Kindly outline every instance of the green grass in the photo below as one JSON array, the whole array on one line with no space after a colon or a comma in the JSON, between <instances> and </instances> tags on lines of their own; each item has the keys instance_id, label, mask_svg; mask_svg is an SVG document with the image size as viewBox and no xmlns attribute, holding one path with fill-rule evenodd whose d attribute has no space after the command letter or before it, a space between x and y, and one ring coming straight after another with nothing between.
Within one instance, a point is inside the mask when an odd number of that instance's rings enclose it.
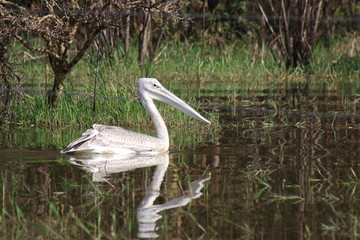
<instances>
[{"instance_id":1,"label":"green grass","mask_svg":"<svg viewBox=\"0 0 360 240\"><path fill-rule=\"evenodd\" d=\"M135 45L125 58L121 50L115 52L113 59L102 59L99 64L99 78L97 86L96 111L93 113L93 86L96 69L96 51L90 51L68 75L63 85L64 95L60 96L57 108L49 110L43 93L38 94L30 93L14 97L10 104L7 117L0 119L3 127L9 126L13 127L41 129L47 128L54 129L55 134L61 129L68 129L68 132L74 132L65 142L71 139L95 123L118 125L134 130L152 134L151 122L137 99L136 82L139 77L154 77L160 80L164 86L172 90L176 90L176 94L194 106L198 105L200 96L210 97L214 92L220 92L227 97L226 102L232 104L242 104L241 99L249 98L254 90L258 91L283 88L290 85L305 84L316 87L326 82L328 88L352 89L357 92L360 88L357 80L359 73L359 56L348 57L344 54L337 54L336 49L329 49L319 45L315 50L312 64L305 69L296 69L291 72L276 64L268 53L263 63L259 58L253 62L251 46L247 44L235 46L231 45L222 50L207 46L203 49L197 44L186 44L168 43L163 45L155 62L140 66L137 62ZM178 139L176 144L189 147L195 144L188 141L199 135L201 139L216 139L216 133L219 129L217 112L199 112L215 124L210 129L210 137L203 133L209 133L209 127L195 120L191 120L185 115L159 103L160 110L166 121L173 137ZM11 56L12 62L21 63L16 66L17 71L21 73L24 89L39 91L48 90L51 86L53 75L50 65L44 58L24 61L21 47L14 46ZM270 118L262 124L264 128L271 128L275 126L274 122ZM346 39L333 44L339 48L344 48L346 53ZM278 109L275 99L268 102L270 108ZM54 145L64 146L64 143L55 142Z\"/></svg>"},{"instance_id":2,"label":"green grass","mask_svg":"<svg viewBox=\"0 0 360 240\"><path fill-rule=\"evenodd\" d=\"M91 97L92 91L90 84L82 84L79 88L72 85L65 87L65 94L59 97L58 106L52 109L47 106L45 95L24 94L11 102L11 114L12 118L3 125L11 127L15 126L19 129L41 132L41 129L51 129L54 135L50 137L56 141L47 142L43 142L35 146L60 146L64 147L66 143L78 136L94 123L98 123L121 126L130 129L143 132L149 134L155 134L150 117L146 113L141 104L136 98L135 83L107 83L101 82L98 89L96 103L96 112L93 111L93 98ZM213 136L219 127L217 119L217 114L204 112L198 109L205 117L214 123L210 128L208 125L192 119L184 114L164 104L160 103L157 105L164 119L169 127L169 131L175 143L184 146L190 146L201 140L205 139L210 132ZM195 95L191 99L187 99L190 104L196 106ZM57 141L54 136L63 136L63 134L70 136ZM190 127L194 131L187 131ZM191 142L191 139L196 140Z\"/></svg>"}]
</instances>

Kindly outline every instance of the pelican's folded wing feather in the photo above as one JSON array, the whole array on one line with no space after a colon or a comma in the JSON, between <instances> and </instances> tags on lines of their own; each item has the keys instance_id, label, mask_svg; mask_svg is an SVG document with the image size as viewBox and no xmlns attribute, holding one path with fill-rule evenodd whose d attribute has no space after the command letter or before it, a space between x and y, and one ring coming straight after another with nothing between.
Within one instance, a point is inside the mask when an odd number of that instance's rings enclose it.
<instances>
[{"instance_id":1,"label":"pelican's folded wing feather","mask_svg":"<svg viewBox=\"0 0 360 240\"><path fill-rule=\"evenodd\" d=\"M68 145L67 149L62 151L62 153L81 151L89 151L101 153L108 152L115 152L123 153L127 151L129 152L158 152L163 149L165 144L159 139L154 137L139 133L127 130L120 127L103 125L101 124L94 124L92 129L89 129L83 133L81 137L75 140Z\"/></svg>"}]
</instances>

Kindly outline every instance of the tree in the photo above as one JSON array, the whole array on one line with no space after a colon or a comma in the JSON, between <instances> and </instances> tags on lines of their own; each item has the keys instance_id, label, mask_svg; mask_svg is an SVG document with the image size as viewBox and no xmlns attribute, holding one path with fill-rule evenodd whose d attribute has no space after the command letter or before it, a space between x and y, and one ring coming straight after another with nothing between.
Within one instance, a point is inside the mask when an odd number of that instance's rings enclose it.
<instances>
[{"instance_id":1,"label":"tree","mask_svg":"<svg viewBox=\"0 0 360 240\"><path fill-rule=\"evenodd\" d=\"M11 43L11 37L13 33L14 29L10 29L5 27L0 22L0 100L1 104L0 113L0 120L5 119L10 119L9 112L9 107L10 99L12 91L12 87L11 80L15 79L17 84L20 84L20 78L13 69L13 65L8 56L8 49Z\"/></svg>"},{"instance_id":2,"label":"tree","mask_svg":"<svg viewBox=\"0 0 360 240\"><path fill-rule=\"evenodd\" d=\"M125 7L120 1L113 0L105 1L93 1L89 0L79 1L65 1L55 0L49 1L45 0L33 1L30 8L25 8L16 4L2 0L0 2L0 22L9 29L17 29L13 33L11 37L23 44L25 47L33 52L44 54L48 57L51 67L54 73L54 79L52 87L48 94L48 100L49 106L55 106L57 102L57 97L61 92L61 86L64 81L66 76L79 61L92 44L97 36L102 30L112 27L111 14L107 12L110 6ZM42 41L32 41L34 37L39 37Z\"/></svg>"},{"instance_id":3,"label":"tree","mask_svg":"<svg viewBox=\"0 0 360 240\"><path fill-rule=\"evenodd\" d=\"M328 19L326 13L331 13L335 14L336 9L340 4L331 4L324 0L282 0L278 1L268 0L257 0L255 5L262 16L262 21L263 31L262 36L270 46L273 55L276 60L280 59L284 60L287 68L309 65L315 47L322 34L322 30L331 30L326 28ZM273 50L275 45L280 57ZM331 5L331 11L328 9Z\"/></svg>"},{"instance_id":4,"label":"tree","mask_svg":"<svg viewBox=\"0 0 360 240\"><path fill-rule=\"evenodd\" d=\"M54 73L54 79L52 87L48 94L48 100L49 106L55 106L57 102L58 96L62 91L61 87L67 75L80 60L93 43L99 34L105 30L110 30L101 35L100 41L95 45L101 51L104 56L113 51L108 51L104 46L110 42L109 46L115 46L116 38L119 34L115 33L112 30L118 31L119 26L124 26L121 19L125 17L125 41L126 49L128 49L129 39L129 16L132 15L141 19L141 28L139 34L139 61L142 65L151 54L150 50L152 23L155 19L158 23L160 18L163 22L171 20L177 20L181 18L176 14L180 6L179 0L170 0L166 1L160 0L131 1L125 0L77 0L73 1L49 0L27 1L26 8L15 3L9 2L4 0L0 0L0 24L8 29L17 29L13 31L11 37L19 42L31 51L36 53L45 54L49 60L52 69ZM35 41L31 41L35 38L41 38L41 42ZM160 34L158 41L160 41L162 35ZM156 51L155 47L152 52Z\"/></svg>"},{"instance_id":5,"label":"tree","mask_svg":"<svg viewBox=\"0 0 360 240\"><path fill-rule=\"evenodd\" d=\"M167 23L187 19L179 16L178 11L182 6L179 0L155 0L133 1L128 1L124 0L124 11L119 12L113 17L113 21L119 27L107 29L101 33L99 38L95 42L96 47L99 51L102 57L112 57L113 49L117 47L121 41L124 45L124 50L126 54L129 50L130 37L130 26L132 26L132 35L137 36L138 44L138 62L143 65L148 60L153 61L156 57L156 53L163 38ZM160 29L160 33L156 34L156 30Z\"/></svg>"},{"instance_id":6,"label":"tree","mask_svg":"<svg viewBox=\"0 0 360 240\"><path fill-rule=\"evenodd\" d=\"M143 0L145 1L140 1L134 4L133 12L138 12L141 19L140 31L138 43L138 60L140 64L144 64L149 57L152 62L155 58L155 55L163 36L165 31L165 27L166 23L171 21L174 22L186 19L179 16L178 12L181 7L180 1L176 0L170 0L166 1L160 0ZM157 39L152 37L153 23L161 29L160 34L157 35ZM153 41L157 43L153 47L151 46Z\"/></svg>"}]
</instances>

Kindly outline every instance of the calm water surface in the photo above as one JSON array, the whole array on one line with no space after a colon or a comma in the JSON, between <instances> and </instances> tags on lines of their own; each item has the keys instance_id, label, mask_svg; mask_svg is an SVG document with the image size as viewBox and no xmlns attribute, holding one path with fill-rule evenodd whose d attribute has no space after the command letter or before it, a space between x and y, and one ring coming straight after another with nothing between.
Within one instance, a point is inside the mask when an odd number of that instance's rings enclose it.
<instances>
[{"instance_id":1,"label":"calm water surface","mask_svg":"<svg viewBox=\"0 0 360 240\"><path fill-rule=\"evenodd\" d=\"M291 90L280 92L266 91L246 94L222 97L223 93L217 95L211 92L204 91L201 96L217 107L207 107L218 112L221 126L218 142L204 142L195 148L181 151L175 149L169 153L156 156L139 156L122 159L112 155L92 158L88 156L68 157L59 154L59 149L25 147L13 143L14 135L7 133L2 135L0 154L2 222L0 232L5 239L81 239L125 239L148 238L173 239L355 239L360 237L360 137L357 99L352 93L295 91ZM26 141L36 138L31 129L15 137Z\"/></svg>"}]
</instances>

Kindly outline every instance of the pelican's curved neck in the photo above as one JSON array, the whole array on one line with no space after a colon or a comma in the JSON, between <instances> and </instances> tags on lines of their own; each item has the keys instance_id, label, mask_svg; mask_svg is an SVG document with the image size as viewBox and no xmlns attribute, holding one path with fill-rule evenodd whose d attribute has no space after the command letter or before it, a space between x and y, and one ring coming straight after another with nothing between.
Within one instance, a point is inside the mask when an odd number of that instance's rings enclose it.
<instances>
[{"instance_id":1,"label":"pelican's curved neck","mask_svg":"<svg viewBox=\"0 0 360 240\"><path fill-rule=\"evenodd\" d=\"M150 97L142 95L140 98L141 101L143 106L148 113L151 117L154 124L157 135L157 138L161 139L164 143L166 148L166 151L169 147L169 137L167 128L165 123L159 112L156 107L153 100Z\"/></svg>"}]
</instances>

